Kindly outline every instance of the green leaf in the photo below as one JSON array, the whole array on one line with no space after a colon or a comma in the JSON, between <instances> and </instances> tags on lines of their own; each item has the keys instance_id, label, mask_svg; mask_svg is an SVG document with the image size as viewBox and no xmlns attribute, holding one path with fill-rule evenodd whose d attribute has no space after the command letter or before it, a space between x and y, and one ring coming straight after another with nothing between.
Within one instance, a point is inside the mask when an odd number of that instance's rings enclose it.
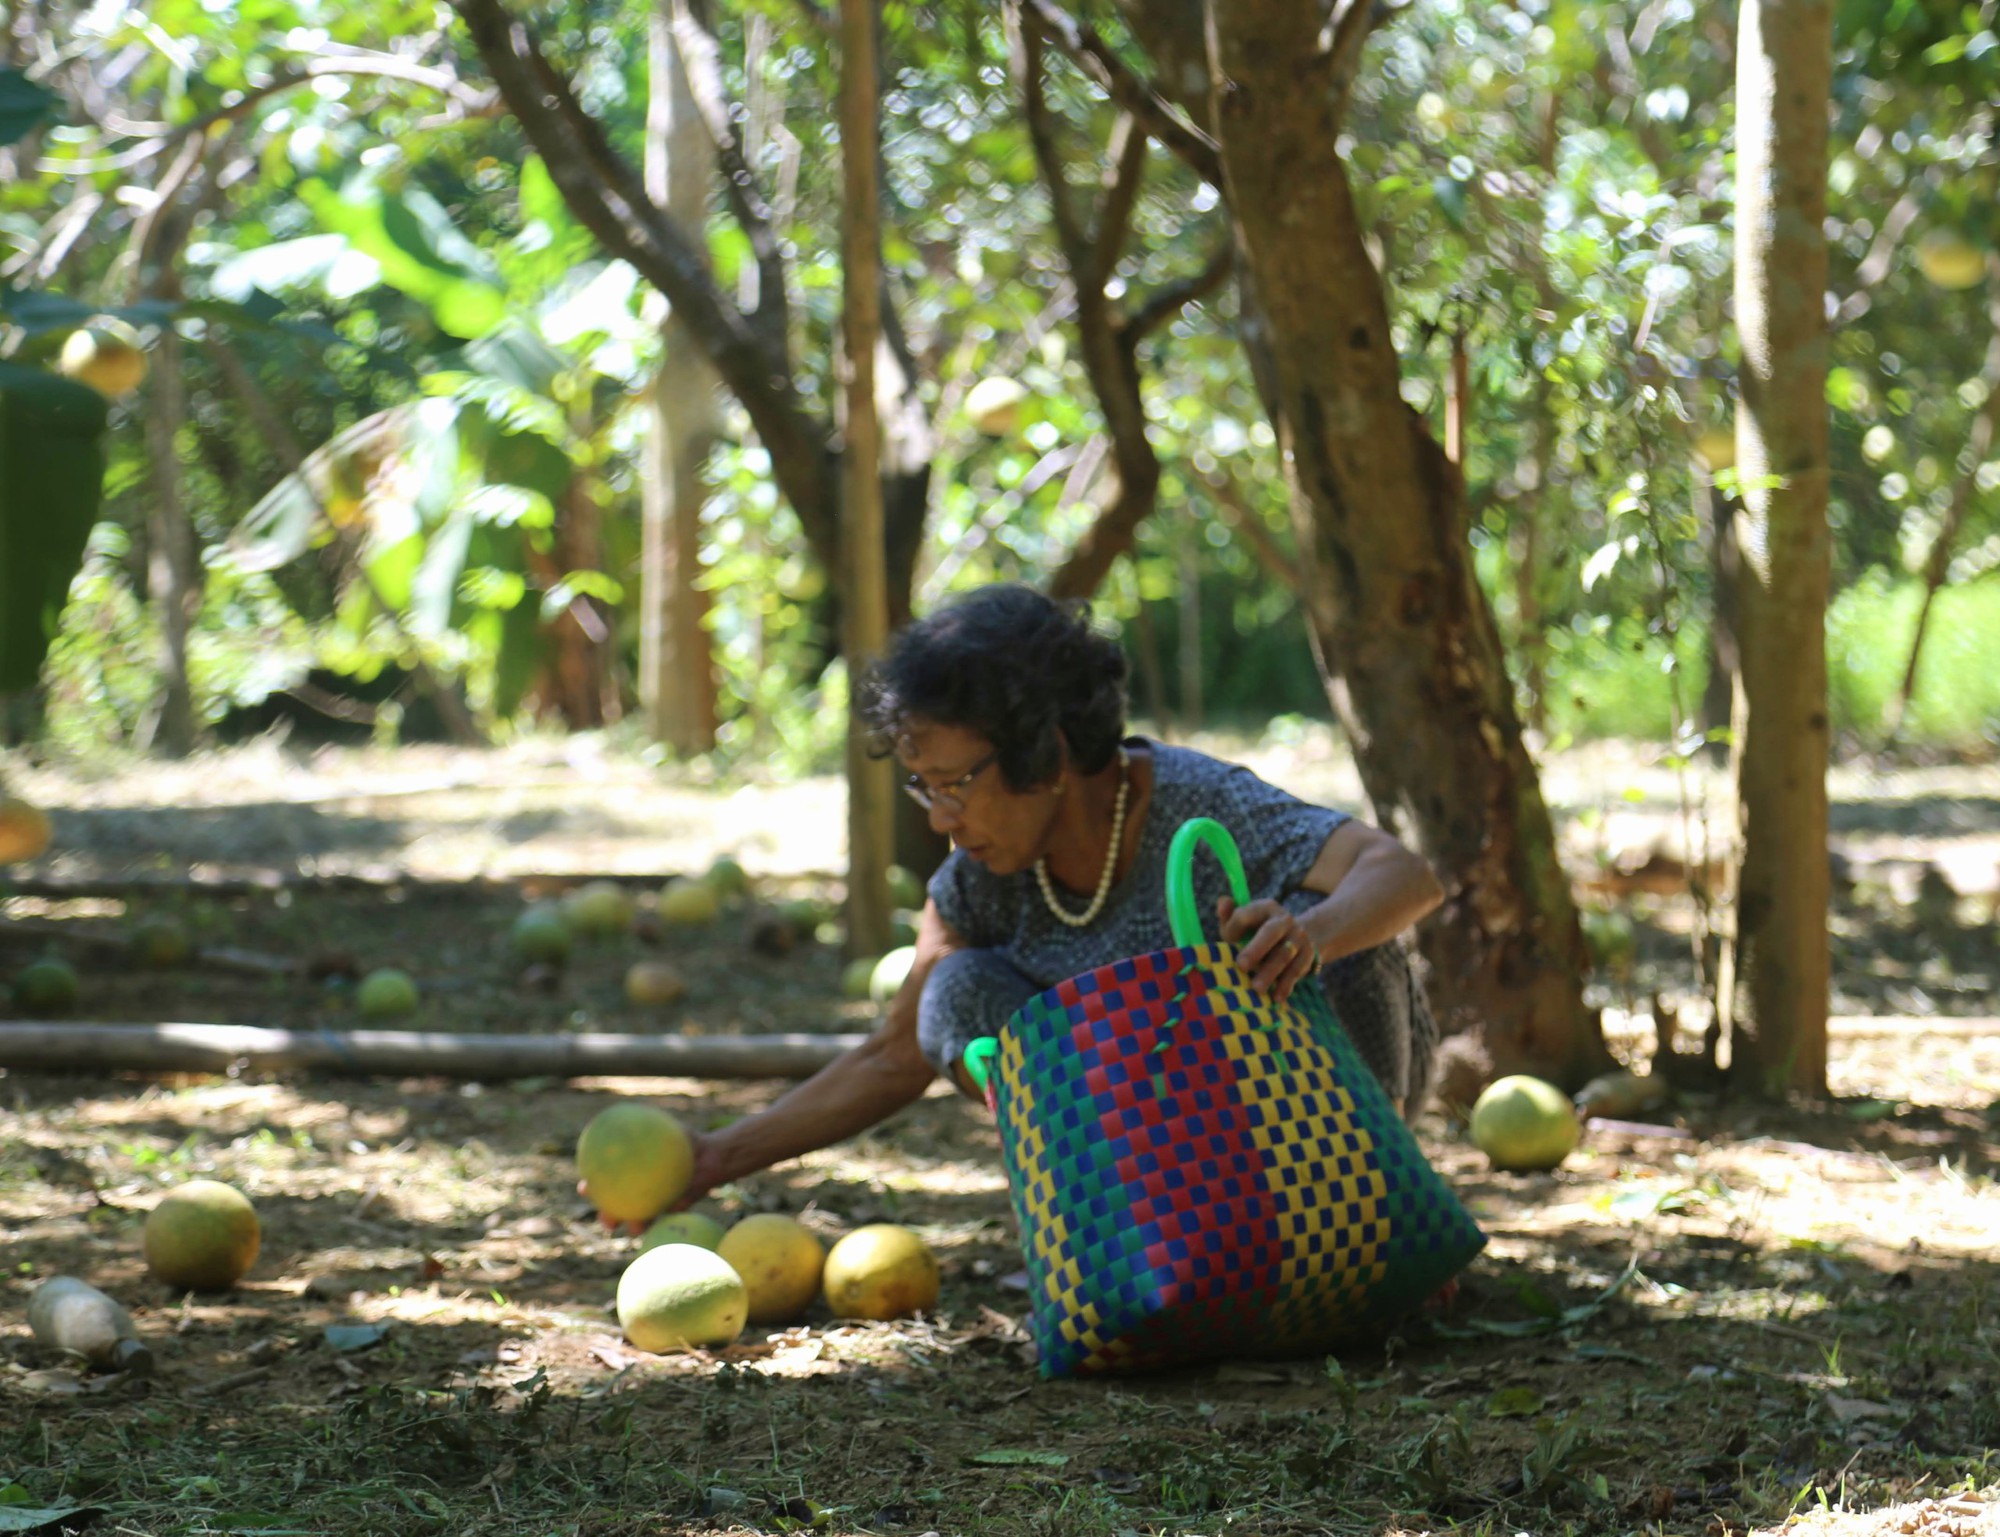
<instances>
[{"instance_id":1,"label":"green leaf","mask_svg":"<svg viewBox=\"0 0 2000 1537\"><path fill-rule=\"evenodd\" d=\"M346 236L355 249L373 258L381 265L383 281L426 305L441 328L458 337L477 338L501 323L507 312L506 296L483 253L456 227L442 205L418 189L392 195L364 180L352 182L339 194L322 182L302 183L300 193L326 229Z\"/></svg>"},{"instance_id":2,"label":"green leaf","mask_svg":"<svg viewBox=\"0 0 2000 1537\"><path fill-rule=\"evenodd\" d=\"M55 94L12 67L0 67L0 148L14 143L46 122L54 120L61 101Z\"/></svg>"},{"instance_id":3,"label":"green leaf","mask_svg":"<svg viewBox=\"0 0 2000 1537\"><path fill-rule=\"evenodd\" d=\"M18 1505L0 1506L0 1533L16 1534L53 1533L67 1527L80 1525L103 1513L100 1507L78 1506L45 1507Z\"/></svg>"},{"instance_id":4,"label":"green leaf","mask_svg":"<svg viewBox=\"0 0 2000 1537\"><path fill-rule=\"evenodd\" d=\"M44 371L0 363L0 694L33 688L98 511L104 474L103 432L109 409L104 398L85 386Z\"/></svg>"},{"instance_id":5,"label":"green leaf","mask_svg":"<svg viewBox=\"0 0 2000 1537\"><path fill-rule=\"evenodd\" d=\"M986 1466L1023 1466L1064 1467L1070 1459L1067 1454L1042 1450L997 1448L974 1454L967 1459L971 1464Z\"/></svg>"}]
</instances>

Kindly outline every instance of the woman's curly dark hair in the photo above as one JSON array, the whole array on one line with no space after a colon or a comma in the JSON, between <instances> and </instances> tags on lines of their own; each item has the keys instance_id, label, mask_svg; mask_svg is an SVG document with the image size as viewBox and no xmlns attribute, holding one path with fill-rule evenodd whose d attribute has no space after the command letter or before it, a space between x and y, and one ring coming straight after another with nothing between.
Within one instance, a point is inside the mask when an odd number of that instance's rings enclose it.
<instances>
[{"instance_id":1,"label":"woman's curly dark hair","mask_svg":"<svg viewBox=\"0 0 2000 1537\"><path fill-rule=\"evenodd\" d=\"M1117 641L1092 627L1086 604L1058 601L1026 585L997 584L972 591L899 631L861 685L860 708L879 755L889 754L908 721L917 720L974 731L995 745L998 765L1009 787L1018 793L1049 782L1061 771L1063 742L1078 770L1093 774L1109 764L1125 731L1127 661Z\"/></svg>"}]
</instances>

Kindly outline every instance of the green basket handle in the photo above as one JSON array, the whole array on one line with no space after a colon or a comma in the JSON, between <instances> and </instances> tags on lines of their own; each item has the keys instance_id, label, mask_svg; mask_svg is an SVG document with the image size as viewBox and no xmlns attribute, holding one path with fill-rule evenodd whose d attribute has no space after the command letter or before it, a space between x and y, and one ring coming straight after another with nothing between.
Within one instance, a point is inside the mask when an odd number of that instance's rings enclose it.
<instances>
[{"instance_id":1,"label":"green basket handle","mask_svg":"<svg viewBox=\"0 0 2000 1537\"><path fill-rule=\"evenodd\" d=\"M1174 834L1167 857L1166 894L1172 934L1177 947L1190 947L1204 944L1203 920L1193 889L1192 867L1198 844L1206 843L1220 859L1238 907L1248 902L1249 893L1238 848L1227 828L1213 818L1201 817L1188 820Z\"/></svg>"},{"instance_id":2,"label":"green basket handle","mask_svg":"<svg viewBox=\"0 0 2000 1537\"><path fill-rule=\"evenodd\" d=\"M995 1037L985 1036L974 1039L966 1047L961 1060L967 1075L986 1098L989 1108L995 1107L995 1092L991 1082L994 1060L999 1052L999 1042Z\"/></svg>"}]
</instances>

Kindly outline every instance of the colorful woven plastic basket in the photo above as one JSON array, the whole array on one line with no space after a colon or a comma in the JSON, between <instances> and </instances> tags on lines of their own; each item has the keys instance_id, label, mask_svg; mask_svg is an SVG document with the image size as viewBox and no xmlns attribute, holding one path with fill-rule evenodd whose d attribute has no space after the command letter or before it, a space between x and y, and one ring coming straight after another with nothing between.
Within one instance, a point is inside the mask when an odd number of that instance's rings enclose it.
<instances>
[{"instance_id":1,"label":"colorful woven plastic basket","mask_svg":"<svg viewBox=\"0 0 2000 1537\"><path fill-rule=\"evenodd\" d=\"M1418 1306L1481 1250L1486 1240L1439 1177L1342 1030L1317 986L1300 987L1284 1008L1253 987L1228 946L1204 944L1190 876L1197 844L1208 843L1222 859L1238 902L1248 901L1236 844L1218 823L1202 817L1180 828L1169 854L1168 900L1178 948L1125 960L1059 984L1023 1006L997 1040L974 1041L965 1061L997 1112L1012 1201L1024 1240L1041 1374L1054 1377L1235 1355L1304 1354L1377 1329Z\"/></svg>"}]
</instances>

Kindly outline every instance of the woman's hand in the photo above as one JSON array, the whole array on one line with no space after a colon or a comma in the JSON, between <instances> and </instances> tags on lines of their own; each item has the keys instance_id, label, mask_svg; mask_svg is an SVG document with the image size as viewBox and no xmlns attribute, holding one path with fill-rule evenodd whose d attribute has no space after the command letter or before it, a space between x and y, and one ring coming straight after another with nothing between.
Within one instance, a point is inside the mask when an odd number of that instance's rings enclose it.
<instances>
[{"instance_id":1,"label":"woman's hand","mask_svg":"<svg viewBox=\"0 0 2000 1537\"><path fill-rule=\"evenodd\" d=\"M1220 898L1217 909L1224 940L1234 943L1250 938L1238 951L1237 961L1250 974L1253 985L1271 994L1279 1004L1287 1003L1294 988L1319 966L1318 950L1299 919L1275 899L1261 899L1238 908L1231 897Z\"/></svg>"},{"instance_id":2,"label":"woman's hand","mask_svg":"<svg viewBox=\"0 0 2000 1537\"><path fill-rule=\"evenodd\" d=\"M689 1135L694 1157L689 1183L678 1201L668 1211L685 1210L731 1176L716 1137L692 1131ZM610 1233L626 1232L636 1236L643 1234L651 1221L619 1221L600 1212L597 1219ZM577 1187L579 1196L590 1199L584 1182L579 1180Z\"/></svg>"}]
</instances>

